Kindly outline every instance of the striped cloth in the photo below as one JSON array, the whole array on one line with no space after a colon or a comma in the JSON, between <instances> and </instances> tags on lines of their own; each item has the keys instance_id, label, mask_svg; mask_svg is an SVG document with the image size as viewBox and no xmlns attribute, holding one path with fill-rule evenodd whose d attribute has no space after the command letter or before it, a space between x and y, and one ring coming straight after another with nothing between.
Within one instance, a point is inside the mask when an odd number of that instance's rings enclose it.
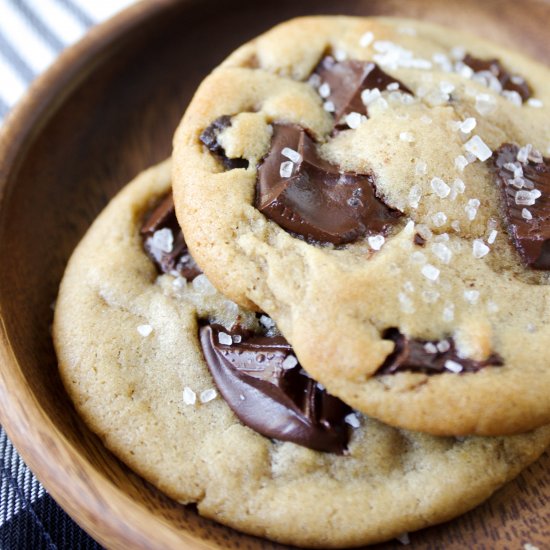
<instances>
[{"instance_id":1,"label":"striped cloth","mask_svg":"<svg viewBox=\"0 0 550 550\"><path fill-rule=\"evenodd\" d=\"M91 26L107 18L133 2L133 0L0 0L0 125L8 112L18 101L34 78L48 67L62 50L82 37ZM74 523L45 490L24 463L0 426L0 550L101 550L100 546Z\"/></svg>"}]
</instances>

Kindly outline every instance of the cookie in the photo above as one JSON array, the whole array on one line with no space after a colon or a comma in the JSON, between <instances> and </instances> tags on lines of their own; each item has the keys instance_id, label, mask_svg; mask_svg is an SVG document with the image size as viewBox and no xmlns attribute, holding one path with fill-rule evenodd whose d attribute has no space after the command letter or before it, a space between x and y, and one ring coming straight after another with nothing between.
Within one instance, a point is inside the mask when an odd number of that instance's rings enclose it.
<instances>
[{"instance_id":1,"label":"cookie","mask_svg":"<svg viewBox=\"0 0 550 550\"><path fill-rule=\"evenodd\" d=\"M544 156L549 146L550 70L522 55L471 36L428 23L386 18L311 17L286 22L237 50L202 83L186 113L174 139L174 191L177 213L192 253L214 285L244 307L261 309L274 319L308 373L351 406L392 425L442 435L494 435L516 433L550 423L550 370L544 346L550 337L549 240L550 160Z\"/></svg>"},{"instance_id":2,"label":"cookie","mask_svg":"<svg viewBox=\"0 0 550 550\"><path fill-rule=\"evenodd\" d=\"M190 257L162 199L170 190L170 166L166 163L144 173L113 199L85 236L69 262L57 300L53 333L62 379L81 416L111 450L138 473L177 501L197 504L199 513L242 531L289 544L324 548L368 544L448 519L473 507L540 455L550 440L550 428L543 428L528 434L495 438L445 438L399 430L353 412L325 392L303 374L297 361L269 318L238 307L215 290ZM305 405L287 389L297 386L288 376L300 377L315 385L315 398L309 386ZM256 431L277 429L268 423L275 417L291 428L267 438ZM254 429L243 424L231 408L247 421L247 403L257 420ZM307 447L322 440L327 449L324 453ZM319 421L303 422L312 407ZM290 435L296 442L280 441Z\"/></svg>"}]
</instances>

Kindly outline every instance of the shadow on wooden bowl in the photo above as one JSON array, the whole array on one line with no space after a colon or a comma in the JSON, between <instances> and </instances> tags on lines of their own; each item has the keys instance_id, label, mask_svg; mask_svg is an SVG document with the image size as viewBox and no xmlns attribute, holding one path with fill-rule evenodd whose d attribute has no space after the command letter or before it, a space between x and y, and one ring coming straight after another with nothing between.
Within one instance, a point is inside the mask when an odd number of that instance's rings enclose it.
<instances>
[{"instance_id":1,"label":"shadow on wooden bowl","mask_svg":"<svg viewBox=\"0 0 550 550\"><path fill-rule=\"evenodd\" d=\"M63 54L55 66L41 77L8 120L0 137L0 268L0 420L25 460L64 509L97 540L112 549L178 548L284 548L280 545L249 537L199 517L194 510L171 501L113 457L79 419L61 386L50 336L51 308L68 257L94 218L121 186L142 170L170 155L172 133L199 81L236 46L278 22L293 16L317 13L394 14L424 18L472 31L520 49L550 64L546 35L550 4L539 1L464 0L459 2L427 0L272 1L157 0L138 4L93 30L84 40ZM543 547L549 543L544 524L550 504L550 462L548 455L476 510L455 521L419 532L412 537L414 548L496 547L501 542L518 549L526 541ZM383 548L400 548L399 542Z\"/></svg>"}]
</instances>

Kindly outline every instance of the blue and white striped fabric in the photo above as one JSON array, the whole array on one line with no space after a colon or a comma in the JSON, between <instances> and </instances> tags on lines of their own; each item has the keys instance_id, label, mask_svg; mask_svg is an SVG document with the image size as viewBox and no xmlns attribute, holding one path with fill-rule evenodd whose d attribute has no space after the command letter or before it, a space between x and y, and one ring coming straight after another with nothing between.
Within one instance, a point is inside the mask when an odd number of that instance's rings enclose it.
<instances>
[{"instance_id":1,"label":"blue and white striped fabric","mask_svg":"<svg viewBox=\"0 0 550 550\"><path fill-rule=\"evenodd\" d=\"M135 0L0 0L0 123L25 92L32 80L53 62L62 49L80 39L93 24L105 20ZM78 527L58 506L36 479L19 456L0 426L0 550L101 550L100 546Z\"/></svg>"}]
</instances>

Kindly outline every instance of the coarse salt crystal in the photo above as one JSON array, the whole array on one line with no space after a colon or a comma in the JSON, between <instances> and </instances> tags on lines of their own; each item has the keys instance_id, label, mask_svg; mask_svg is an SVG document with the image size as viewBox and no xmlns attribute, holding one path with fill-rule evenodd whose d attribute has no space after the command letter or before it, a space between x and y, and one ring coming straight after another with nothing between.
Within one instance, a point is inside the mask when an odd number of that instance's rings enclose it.
<instances>
[{"instance_id":1,"label":"coarse salt crystal","mask_svg":"<svg viewBox=\"0 0 550 550\"><path fill-rule=\"evenodd\" d=\"M511 90L502 90L501 95L506 99L516 106L521 107L523 103L523 100L521 96L518 92Z\"/></svg>"},{"instance_id":2,"label":"coarse salt crystal","mask_svg":"<svg viewBox=\"0 0 550 550\"><path fill-rule=\"evenodd\" d=\"M432 220L435 226L439 227L443 226L446 222L447 221L447 217L445 213L441 212L437 212L432 216Z\"/></svg>"},{"instance_id":3,"label":"coarse salt crystal","mask_svg":"<svg viewBox=\"0 0 550 550\"><path fill-rule=\"evenodd\" d=\"M477 259L479 259L485 256L489 253L490 249L481 239L475 239L473 242L472 246L473 256Z\"/></svg>"},{"instance_id":4,"label":"coarse salt crystal","mask_svg":"<svg viewBox=\"0 0 550 550\"><path fill-rule=\"evenodd\" d=\"M399 138L401 141L408 142L410 143L415 141L415 139L412 133L410 132L402 132L399 134Z\"/></svg>"},{"instance_id":5,"label":"coarse salt crystal","mask_svg":"<svg viewBox=\"0 0 550 550\"><path fill-rule=\"evenodd\" d=\"M335 111L335 106L333 102L331 101L325 101L323 105L324 110L331 113Z\"/></svg>"},{"instance_id":6,"label":"coarse salt crystal","mask_svg":"<svg viewBox=\"0 0 550 550\"><path fill-rule=\"evenodd\" d=\"M461 172L463 172L465 168L469 163L465 156L461 155L460 155L455 158L455 159L454 163L456 168Z\"/></svg>"},{"instance_id":7,"label":"coarse salt crystal","mask_svg":"<svg viewBox=\"0 0 550 550\"><path fill-rule=\"evenodd\" d=\"M328 98L331 94L331 90L330 85L326 82L325 82L319 87L318 91L319 95L324 99Z\"/></svg>"},{"instance_id":8,"label":"coarse salt crystal","mask_svg":"<svg viewBox=\"0 0 550 550\"><path fill-rule=\"evenodd\" d=\"M292 161L292 162L297 163L301 162L302 158L302 156L295 150L288 147L286 147L282 149L281 154Z\"/></svg>"},{"instance_id":9,"label":"coarse salt crystal","mask_svg":"<svg viewBox=\"0 0 550 550\"><path fill-rule=\"evenodd\" d=\"M386 86L386 89L389 91L395 91L399 90L399 83L397 82L392 82Z\"/></svg>"},{"instance_id":10,"label":"coarse salt crystal","mask_svg":"<svg viewBox=\"0 0 550 550\"><path fill-rule=\"evenodd\" d=\"M446 81L442 81L439 86L440 90L443 94L450 94L455 90L455 86L451 83Z\"/></svg>"},{"instance_id":11,"label":"coarse salt crystal","mask_svg":"<svg viewBox=\"0 0 550 550\"><path fill-rule=\"evenodd\" d=\"M427 172L427 163L423 161L417 161L417 162L415 166L415 174L418 175L425 175Z\"/></svg>"},{"instance_id":12,"label":"coarse salt crystal","mask_svg":"<svg viewBox=\"0 0 550 550\"><path fill-rule=\"evenodd\" d=\"M368 31L369 32L365 32L360 38L359 41L359 45L362 47L367 47L372 43L374 39L374 35L372 32Z\"/></svg>"},{"instance_id":13,"label":"coarse salt crystal","mask_svg":"<svg viewBox=\"0 0 550 550\"><path fill-rule=\"evenodd\" d=\"M143 337L147 337L148 336L152 333L153 329L153 327L149 324L143 324L136 327L139 334Z\"/></svg>"},{"instance_id":14,"label":"coarse salt crystal","mask_svg":"<svg viewBox=\"0 0 550 550\"><path fill-rule=\"evenodd\" d=\"M490 94L483 93L476 95L475 107L476 111L483 116L486 116L492 113L496 108L496 102L494 98Z\"/></svg>"},{"instance_id":15,"label":"coarse salt crystal","mask_svg":"<svg viewBox=\"0 0 550 550\"><path fill-rule=\"evenodd\" d=\"M523 546L523 550L539 550L539 547L536 546L530 543L525 543Z\"/></svg>"},{"instance_id":16,"label":"coarse salt crystal","mask_svg":"<svg viewBox=\"0 0 550 550\"><path fill-rule=\"evenodd\" d=\"M544 160L542 154L539 150L533 148L529 154L528 159L529 160L535 163L540 163L544 162Z\"/></svg>"},{"instance_id":17,"label":"coarse salt crystal","mask_svg":"<svg viewBox=\"0 0 550 550\"><path fill-rule=\"evenodd\" d=\"M362 116L360 113L356 112L352 112L348 114L347 114L345 118L345 121L349 128L354 129L358 128L361 124L363 120Z\"/></svg>"},{"instance_id":18,"label":"coarse salt crystal","mask_svg":"<svg viewBox=\"0 0 550 550\"><path fill-rule=\"evenodd\" d=\"M527 100L527 104L531 107L537 108L541 108L543 107L543 103L540 99L534 98L530 98Z\"/></svg>"},{"instance_id":19,"label":"coarse salt crystal","mask_svg":"<svg viewBox=\"0 0 550 550\"><path fill-rule=\"evenodd\" d=\"M528 220L532 220L532 215L530 211L528 209L524 208L523 207L521 214L524 219Z\"/></svg>"},{"instance_id":20,"label":"coarse salt crystal","mask_svg":"<svg viewBox=\"0 0 550 550\"><path fill-rule=\"evenodd\" d=\"M444 353L448 351L451 347L450 343L446 340L440 340L436 345L437 350L441 353Z\"/></svg>"},{"instance_id":21,"label":"coarse salt crystal","mask_svg":"<svg viewBox=\"0 0 550 550\"><path fill-rule=\"evenodd\" d=\"M452 258L452 252L445 244L441 243L434 243L431 248L435 256L444 263L449 264Z\"/></svg>"},{"instance_id":22,"label":"coarse salt crystal","mask_svg":"<svg viewBox=\"0 0 550 550\"><path fill-rule=\"evenodd\" d=\"M294 164L293 162L289 160L290 161L284 161L280 164L280 168L279 173L281 178L288 178L292 176L292 173L294 168Z\"/></svg>"},{"instance_id":23,"label":"coarse salt crystal","mask_svg":"<svg viewBox=\"0 0 550 550\"><path fill-rule=\"evenodd\" d=\"M385 238L381 235L378 235L374 236L368 237L368 243L370 247L374 250L380 250L383 245L385 241Z\"/></svg>"},{"instance_id":24,"label":"coarse salt crystal","mask_svg":"<svg viewBox=\"0 0 550 550\"><path fill-rule=\"evenodd\" d=\"M344 417L344 421L353 428L359 428L360 426L360 422L358 416L354 413L350 413Z\"/></svg>"},{"instance_id":25,"label":"coarse salt crystal","mask_svg":"<svg viewBox=\"0 0 550 550\"><path fill-rule=\"evenodd\" d=\"M456 194L460 194L464 193L465 189L465 185L463 180L459 178L456 178L452 184L452 191L456 193Z\"/></svg>"},{"instance_id":26,"label":"coarse salt crystal","mask_svg":"<svg viewBox=\"0 0 550 550\"><path fill-rule=\"evenodd\" d=\"M518 161L524 164L528 162L528 158L532 148L532 144L527 144L519 149L516 157Z\"/></svg>"},{"instance_id":27,"label":"coarse salt crystal","mask_svg":"<svg viewBox=\"0 0 550 550\"><path fill-rule=\"evenodd\" d=\"M471 304L475 304L479 298L480 293L476 290L465 290L463 294L466 301L470 303Z\"/></svg>"},{"instance_id":28,"label":"coarse salt crystal","mask_svg":"<svg viewBox=\"0 0 550 550\"><path fill-rule=\"evenodd\" d=\"M201 403L205 404L213 400L217 397L217 393L215 389L208 389L203 391L202 391L199 398Z\"/></svg>"},{"instance_id":29,"label":"coarse salt crystal","mask_svg":"<svg viewBox=\"0 0 550 550\"><path fill-rule=\"evenodd\" d=\"M381 98L381 91L377 88L372 89L366 89L361 92L361 99L364 105L368 107L372 103L380 98Z\"/></svg>"},{"instance_id":30,"label":"coarse salt crystal","mask_svg":"<svg viewBox=\"0 0 550 550\"><path fill-rule=\"evenodd\" d=\"M410 190L409 192L408 199L408 203L411 208L415 209L418 207L420 200L422 196L422 191L420 186L418 185L413 185Z\"/></svg>"},{"instance_id":31,"label":"coarse salt crystal","mask_svg":"<svg viewBox=\"0 0 550 550\"><path fill-rule=\"evenodd\" d=\"M421 272L426 278L432 281L436 281L438 278L440 274L440 270L434 266L430 264L427 264L422 267Z\"/></svg>"},{"instance_id":32,"label":"coarse salt crystal","mask_svg":"<svg viewBox=\"0 0 550 550\"><path fill-rule=\"evenodd\" d=\"M196 394L191 388L187 387L185 387L183 391L183 400L184 404L189 405L194 405L196 402Z\"/></svg>"},{"instance_id":33,"label":"coarse salt crystal","mask_svg":"<svg viewBox=\"0 0 550 550\"><path fill-rule=\"evenodd\" d=\"M228 346L232 345L233 341L231 335L228 334L224 332L219 332L218 336L218 340L221 345L228 345Z\"/></svg>"},{"instance_id":34,"label":"coarse salt crystal","mask_svg":"<svg viewBox=\"0 0 550 550\"><path fill-rule=\"evenodd\" d=\"M463 369L462 365L452 360L449 360L445 361L444 367L448 370L452 372L457 373L461 372Z\"/></svg>"},{"instance_id":35,"label":"coarse salt crystal","mask_svg":"<svg viewBox=\"0 0 550 550\"><path fill-rule=\"evenodd\" d=\"M533 196L531 191L521 190L516 192L515 199L515 204L525 206L530 206L534 205L536 200L535 196Z\"/></svg>"},{"instance_id":36,"label":"coarse salt crystal","mask_svg":"<svg viewBox=\"0 0 550 550\"><path fill-rule=\"evenodd\" d=\"M484 162L492 156L492 151L478 135L474 135L469 141L464 144L464 148L469 152L476 156L480 161Z\"/></svg>"},{"instance_id":37,"label":"coarse salt crystal","mask_svg":"<svg viewBox=\"0 0 550 550\"><path fill-rule=\"evenodd\" d=\"M270 317L266 315L262 315L259 320L260 320L260 322L266 329L270 329L274 327L275 323Z\"/></svg>"},{"instance_id":38,"label":"coarse salt crystal","mask_svg":"<svg viewBox=\"0 0 550 550\"><path fill-rule=\"evenodd\" d=\"M431 230L427 225L423 224L420 224L416 225L416 231L423 239L428 240L433 236L433 234Z\"/></svg>"},{"instance_id":39,"label":"coarse salt crystal","mask_svg":"<svg viewBox=\"0 0 550 550\"><path fill-rule=\"evenodd\" d=\"M477 123L476 119L474 117L470 117L465 119L465 120L461 122L459 127L460 131L466 134L469 134L476 127Z\"/></svg>"},{"instance_id":40,"label":"coarse salt crystal","mask_svg":"<svg viewBox=\"0 0 550 550\"><path fill-rule=\"evenodd\" d=\"M454 318L454 304L446 304L443 310L443 312L442 316L443 320L447 322L451 322Z\"/></svg>"},{"instance_id":41,"label":"coarse salt crystal","mask_svg":"<svg viewBox=\"0 0 550 550\"><path fill-rule=\"evenodd\" d=\"M288 370L293 368L298 364L298 360L297 359L294 355L290 354L284 359L282 363L282 367L284 370Z\"/></svg>"},{"instance_id":42,"label":"coarse salt crystal","mask_svg":"<svg viewBox=\"0 0 550 550\"><path fill-rule=\"evenodd\" d=\"M162 252L167 253L172 252L174 239L171 229L167 228L163 228L154 232L151 241L151 245Z\"/></svg>"},{"instance_id":43,"label":"coarse salt crystal","mask_svg":"<svg viewBox=\"0 0 550 550\"><path fill-rule=\"evenodd\" d=\"M401 292L398 294L398 298L400 305L401 310L405 313L414 313L415 310L414 305L410 297L405 294L406 293Z\"/></svg>"},{"instance_id":44,"label":"coarse salt crystal","mask_svg":"<svg viewBox=\"0 0 550 550\"><path fill-rule=\"evenodd\" d=\"M487 243L489 244L493 244L495 241L498 233L497 231L493 229L490 233L487 239Z\"/></svg>"},{"instance_id":45,"label":"coarse salt crystal","mask_svg":"<svg viewBox=\"0 0 550 550\"><path fill-rule=\"evenodd\" d=\"M441 178L435 177L431 180L431 186L434 192L441 198L445 198L450 194L451 189Z\"/></svg>"},{"instance_id":46,"label":"coarse salt crystal","mask_svg":"<svg viewBox=\"0 0 550 550\"><path fill-rule=\"evenodd\" d=\"M433 343L429 342L428 341L425 345L424 343L424 350L428 353L433 354L437 353L437 348Z\"/></svg>"},{"instance_id":47,"label":"coarse salt crystal","mask_svg":"<svg viewBox=\"0 0 550 550\"><path fill-rule=\"evenodd\" d=\"M334 52L334 57L337 61L341 62L347 59L347 53L345 50L341 49L336 49Z\"/></svg>"}]
</instances>

